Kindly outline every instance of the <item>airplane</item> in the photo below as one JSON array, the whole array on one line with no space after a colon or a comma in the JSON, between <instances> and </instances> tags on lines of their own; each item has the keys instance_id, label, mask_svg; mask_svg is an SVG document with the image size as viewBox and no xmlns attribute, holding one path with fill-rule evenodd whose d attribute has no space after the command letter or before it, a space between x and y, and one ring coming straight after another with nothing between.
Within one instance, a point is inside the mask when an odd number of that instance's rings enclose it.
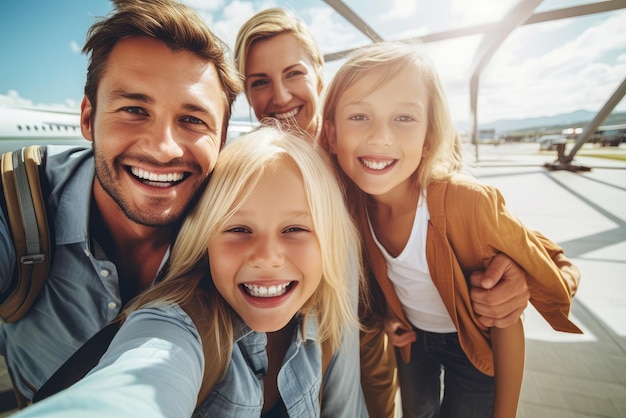
<instances>
[{"instance_id":1,"label":"airplane","mask_svg":"<svg viewBox=\"0 0 626 418\"><path fill-rule=\"evenodd\" d=\"M5 106L0 108L0 154L8 151L12 151L31 144L46 145L53 145L90 146L91 143L82 137L79 119L81 113L77 110L65 110L46 108ZM230 121L228 129L227 142L252 129L257 123L242 121Z\"/></svg>"},{"instance_id":2,"label":"airplane","mask_svg":"<svg viewBox=\"0 0 626 418\"><path fill-rule=\"evenodd\" d=\"M79 111L53 109L49 108L8 107L0 107L0 153L12 151L31 144L47 145L54 144L63 145L90 146L89 142L82 137L79 120Z\"/></svg>"}]
</instances>

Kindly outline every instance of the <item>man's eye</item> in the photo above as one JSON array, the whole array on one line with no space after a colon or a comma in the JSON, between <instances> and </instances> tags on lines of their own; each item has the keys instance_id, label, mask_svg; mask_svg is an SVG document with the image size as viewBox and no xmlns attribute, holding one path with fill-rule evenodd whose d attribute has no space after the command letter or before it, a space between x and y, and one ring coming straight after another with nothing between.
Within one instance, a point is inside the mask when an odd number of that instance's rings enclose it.
<instances>
[{"instance_id":1,"label":"man's eye","mask_svg":"<svg viewBox=\"0 0 626 418\"><path fill-rule=\"evenodd\" d=\"M145 116L146 112L140 107L123 107L122 110L128 113L135 114L144 114Z\"/></svg>"}]
</instances>

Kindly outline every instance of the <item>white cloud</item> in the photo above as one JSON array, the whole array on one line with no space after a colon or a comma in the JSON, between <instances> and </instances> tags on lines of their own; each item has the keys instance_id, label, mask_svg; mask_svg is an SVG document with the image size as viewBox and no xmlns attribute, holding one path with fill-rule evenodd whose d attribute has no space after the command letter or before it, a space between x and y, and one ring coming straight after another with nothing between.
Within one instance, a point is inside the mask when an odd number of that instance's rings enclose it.
<instances>
[{"instance_id":1,"label":"white cloud","mask_svg":"<svg viewBox=\"0 0 626 418\"><path fill-rule=\"evenodd\" d=\"M386 22L392 20L403 19L407 19L413 17L417 9L417 2L413 0L393 0L390 11L386 13L381 16L381 21Z\"/></svg>"},{"instance_id":2,"label":"white cloud","mask_svg":"<svg viewBox=\"0 0 626 418\"><path fill-rule=\"evenodd\" d=\"M213 11L218 10L224 6L224 0L183 0L182 2L187 5L199 11L203 10L204 11Z\"/></svg>"},{"instance_id":3,"label":"white cloud","mask_svg":"<svg viewBox=\"0 0 626 418\"><path fill-rule=\"evenodd\" d=\"M0 94L0 107L16 107L39 108L76 111L80 109L80 104L71 99L66 99L65 103L47 104L42 104L40 103L36 104L31 100L20 97L19 93L14 90L9 90L6 95Z\"/></svg>"},{"instance_id":4,"label":"white cloud","mask_svg":"<svg viewBox=\"0 0 626 418\"><path fill-rule=\"evenodd\" d=\"M456 16L458 20L454 20L458 22L459 26L474 24L481 22L493 21L504 15L510 7L510 2L498 0L482 0L478 1L456 0L452 0L450 7L452 14Z\"/></svg>"},{"instance_id":5,"label":"white cloud","mask_svg":"<svg viewBox=\"0 0 626 418\"><path fill-rule=\"evenodd\" d=\"M6 95L0 95L0 106L6 106L29 107L34 106L32 100L26 99L20 97L18 92L14 90L9 90Z\"/></svg>"},{"instance_id":6,"label":"white cloud","mask_svg":"<svg viewBox=\"0 0 626 418\"><path fill-rule=\"evenodd\" d=\"M73 52L77 53L81 53L82 48L81 47L78 42L74 41L71 41L70 44L70 48Z\"/></svg>"},{"instance_id":7,"label":"white cloud","mask_svg":"<svg viewBox=\"0 0 626 418\"><path fill-rule=\"evenodd\" d=\"M568 112L580 109L598 111L623 79L626 72L626 13L618 12L606 20L588 28L572 39L566 40L549 50L535 55L529 54L528 48L534 46L530 39L538 33L527 30L512 35L494 57L482 76L479 98L479 121L490 121L496 119L541 116ZM524 54L530 58L520 59ZM572 24L578 23L574 19Z\"/></svg>"}]
</instances>

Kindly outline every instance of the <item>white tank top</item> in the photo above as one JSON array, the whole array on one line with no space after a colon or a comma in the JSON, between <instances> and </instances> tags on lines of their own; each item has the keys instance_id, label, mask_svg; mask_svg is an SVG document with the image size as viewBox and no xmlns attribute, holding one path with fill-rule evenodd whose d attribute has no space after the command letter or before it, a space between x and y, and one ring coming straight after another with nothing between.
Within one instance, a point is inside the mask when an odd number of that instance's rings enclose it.
<instances>
[{"instance_id":1,"label":"white tank top","mask_svg":"<svg viewBox=\"0 0 626 418\"><path fill-rule=\"evenodd\" d=\"M416 327L422 330L440 333L456 332L454 325L436 288L431 279L426 258L426 242L429 214L425 196L420 195L412 228L407 244L398 257L392 257L380 243L375 234L368 216L369 226L376 244L381 251L386 261L388 276L392 283L409 321Z\"/></svg>"}]
</instances>

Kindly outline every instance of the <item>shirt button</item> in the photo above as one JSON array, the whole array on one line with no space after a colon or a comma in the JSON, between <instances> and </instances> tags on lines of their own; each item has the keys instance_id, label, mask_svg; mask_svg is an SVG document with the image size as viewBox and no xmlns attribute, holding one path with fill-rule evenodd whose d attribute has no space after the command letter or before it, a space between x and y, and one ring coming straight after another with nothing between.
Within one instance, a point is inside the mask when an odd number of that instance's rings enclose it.
<instances>
[{"instance_id":1,"label":"shirt button","mask_svg":"<svg viewBox=\"0 0 626 418\"><path fill-rule=\"evenodd\" d=\"M104 269L103 268L100 272L101 276L104 277L108 277L110 273L108 270Z\"/></svg>"},{"instance_id":2,"label":"shirt button","mask_svg":"<svg viewBox=\"0 0 626 418\"><path fill-rule=\"evenodd\" d=\"M117 303L111 301L111 302L108 303L108 307L111 309L113 309L117 308Z\"/></svg>"}]
</instances>

